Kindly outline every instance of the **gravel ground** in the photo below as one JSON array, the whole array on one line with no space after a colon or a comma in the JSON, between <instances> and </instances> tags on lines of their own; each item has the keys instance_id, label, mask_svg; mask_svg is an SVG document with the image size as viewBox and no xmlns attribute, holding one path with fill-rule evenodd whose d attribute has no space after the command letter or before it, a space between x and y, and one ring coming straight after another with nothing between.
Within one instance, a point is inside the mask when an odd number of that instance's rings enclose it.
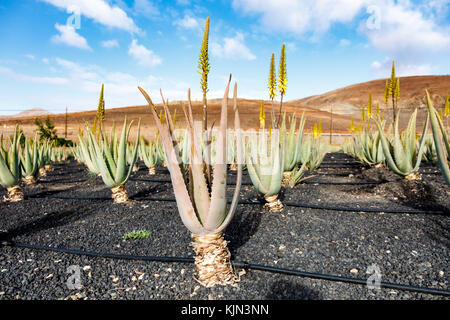
<instances>
[{"instance_id":1,"label":"gravel ground","mask_svg":"<svg viewBox=\"0 0 450 320\"><path fill-rule=\"evenodd\" d=\"M422 168L423 180L416 182L403 181L383 168L371 169L363 167L347 156L340 154L327 155L323 165L308 183L284 190L281 201L351 208L377 208L380 212L370 213L286 207L281 214L268 213L259 205L240 205L225 234L233 259L257 264L366 279L366 269L375 263L380 269L383 281L449 290L448 272L450 247L450 192L435 167L426 165ZM36 185L24 188L27 199L20 203L0 203L0 239L57 247L123 254L193 257L190 234L181 222L174 202L145 200L149 197L174 197L170 183L147 181L170 179L166 169L160 168L156 176L150 177L144 168L134 174L126 187L134 200L125 205L115 205L108 199L111 194L98 177L89 177L82 165L72 162L67 165L59 165ZM193 264L162 263L106 259L18 248L4 247L0 249L0 299L449 299L442 296L387 289L371 290L364 286L248 270L235 287L202 288L193 279ZM70 266L79 266L82 288L69 290L66 283L71 274L67 271ZM129 231L146 229L151 233L147 239L123 240L122 236ZM244 185L241 191L241 200L261 200L252 186ZM383 209L408 209L443 212L439 214L424 213L420 214L384 213ZM100 197L96 200L48 198L53 195L63 196ZM369 181L377 184L349 184ZM244 176L244 182L249 182L248 176ZM230 180L234 179L231 171Z\"/></svg>"}]
</instances>

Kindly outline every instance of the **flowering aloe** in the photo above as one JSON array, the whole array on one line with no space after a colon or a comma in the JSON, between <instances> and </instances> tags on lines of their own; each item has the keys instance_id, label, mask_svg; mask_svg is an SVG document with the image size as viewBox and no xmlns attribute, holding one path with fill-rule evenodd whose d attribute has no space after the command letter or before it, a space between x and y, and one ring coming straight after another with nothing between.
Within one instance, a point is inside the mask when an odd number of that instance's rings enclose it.
<instances>
[{"instance_id":1,"label":"flowering aloe","mask_svg":"<svg viewBox=\"0 0 450 320\"><path fill-rule=\"evenodd\" d=\"M3 137L1 137L0 144L0 183L3 187L7 189L8 195L4 200L6 201L15 202L20 201L24 199L22 191L19 184L21 178L20 157L20 141L21 133L20 135L17 125L14 133L13 140L9 144L9 149L5 148L3 141Z\"/></svg>"},{"instance_id":2,"label":"flowering aloe","mask_svg":"<svg viewBox=\"0 0 450 320\"><path fill-rule=\"evenodd\" d=\"M188 108L183 108L184 113L187 120L191 146L189 164L189 186L187 186L184 175L179 159L179 142L174 134L174 128L168 108L164 105L166 116L165 124L160 123L152 101L146 92L140 86L139 89L148 102L151 112L159 130L167 158L167 162L177 203L179 213L184 224L191 232L194 240L192 245L196 254L195 262L196 268L196 278L203 285L209 287L218 284L222 285L231 284L239 280L234 272L230 260L230 254L223 236L223 231L232 219L237 205L241 183L242 169L241 164L242 152L239 115L237 105L237 84L234 88L235 131L237 129L238 170L236 187L231 205L227 213L226 181L227 177L226 145L227 135L227 110L228 96L230 81L228 83L222 103L219 131L216 140L216 150L215 163L213 167L213 177L210 185L204 169L207 165L203 159L201 146L204 135L198 133L198 127L194 127L190 91L188 95ZM204 133L202 128L200 133Z\"/></svg>"},{"instance_id":3,"label":"flowering aloe","mask_svg":"<svg viewBox=\"0 0 450 320\"><path fill-rule=\"evenodd\" d=\"M445 127L444 126L442 121L437 114L437 112L434 108L428 92L426 91L427 98L428 114L428 118L430 118L437 159L445 180L448 186L450 186L450 170L449 166L450 158L450 141Z\"/></svg>"},{"instance_id":4,"label":"flowering aloe","mask_svg":"<svg viewBox=\"0 0 450 320\"><path fill-rule=\"evenodd\" d=\"M132 172L133 166L136 161L140 134L140 122L138 125L138 130L136 142L132 150L128 150L128 138L132 123L131 123L127 129L127 119L125 119L117 151L117 153L111 151L111 144L105 136L102 134L98 142L91 129L88 126L89 143L88 147L93 160L97 163L98 168L103 181L112 191L112 198L114 199L114 203L123 203L128 201L128 195L125 188L125 184ZM132 151L132 160L127 171L127 153Z\"/></svg>"},{"instance_id":5,"label":"flowering aloe","mask_svg":"<svg viewBox=\"0 0 450 320\"><path fill-rule=\"evenodd\" d=\"M394 124L394 132L392 141L389 140L384 132L384 122L382 123L379 118L375 120L379 133L386 162L394 173L403 176L407 179L416 179L420 178L418 171L425 148L425 139L430 115L428 115L425 123L419 145L417 144L416 133L416 126L417 108L410 118L407 129L400 135L398 127L398 121L399 113L397 113Z\"/></svg>"}]
</instances>

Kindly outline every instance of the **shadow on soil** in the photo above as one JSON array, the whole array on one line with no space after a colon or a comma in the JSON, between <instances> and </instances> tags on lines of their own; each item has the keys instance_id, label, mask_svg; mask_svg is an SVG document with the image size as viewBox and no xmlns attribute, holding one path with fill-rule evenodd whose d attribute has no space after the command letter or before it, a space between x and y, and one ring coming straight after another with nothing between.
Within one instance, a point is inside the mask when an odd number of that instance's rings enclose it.
<instances>
[{"instance_id":1,"label":"shadow on soil","mask_svg":"<svg viewBox=\"0 0 450 320\"><path fill-rule=\"evenodd\" d=\"M265 297L266 299L271 300L316 300L322 298L320 294L316 291L302 285L297 284L284 280L279 280L272 283L270 291Z\"/></svg>"},{"instance_id":2,"label":"shadow on soil","mask_svg":"<svg viewBox=\"0 0 450 320\"><path fill-rule=\"evenodd\" d=\"M25 224L9 230L6 232L0 233L0 240L11 240L18 236L27 235L40 232L41 231L61 226L66 225L81 219L89 215L89 210L71 210L63 211L61 212L51 213L45 216L36 219Z\"/></svg>"}]
</instances>

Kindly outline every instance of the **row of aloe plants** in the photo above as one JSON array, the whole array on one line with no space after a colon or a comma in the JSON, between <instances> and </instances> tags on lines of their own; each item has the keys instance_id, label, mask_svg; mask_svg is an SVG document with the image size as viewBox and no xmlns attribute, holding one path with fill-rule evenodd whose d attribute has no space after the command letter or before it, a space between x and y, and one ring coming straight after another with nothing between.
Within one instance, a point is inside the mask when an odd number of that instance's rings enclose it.
<instances>
[{"instance_id":1,"label":"row of aloe plants","mask_svg":"<svg viewBox=\"0 0 450 320\"><path fill-rule=\"evenodd\" d=\"M389 167L393 172L407 179L413 180L420 179L419 169L422 161L437 163L440 167L447 184L449 184L449 176L448 163L450 160L450 151L449 146L448 133L439 114L434 107L430 98L428 91L426 91L427 107L427 116L419 138L416 132L417 108L411 115L406 129L400 132L399 127L399 118L400 112L398 111L395 117L393 125L386 130L386 123L379 111L375 115L369 113L367 121L361 126L359 131L353 134L352 141L344 144L342 148L344 152L349 154L358 159L362 163L373 167L385 166ZM375 125L375 130L371 130L370 124L371 119ZM431 122L431 133L427 132Z\"/></svg>"},{"instance_id":2,"label":"row of aloe plants","mask_svg":"<svg viewBox=\"0 0 450 320\"><path fill-rule=\"evenodd\" d=\"M51 162L64 162L71 156L71 152L70 148L60 147L54 147L51 142L45 140L40 142L37 136L33 139L25 139L22 132L17 125L13 135L5 140L3 136L0 139L0 185L7 189L8 195L2 200L10 202L16 202L24 199L23 193L19 183L22 181L28 185L36 183L39 177L45 177L48 171L52 171Z\"/></svg>"}]
</instances>

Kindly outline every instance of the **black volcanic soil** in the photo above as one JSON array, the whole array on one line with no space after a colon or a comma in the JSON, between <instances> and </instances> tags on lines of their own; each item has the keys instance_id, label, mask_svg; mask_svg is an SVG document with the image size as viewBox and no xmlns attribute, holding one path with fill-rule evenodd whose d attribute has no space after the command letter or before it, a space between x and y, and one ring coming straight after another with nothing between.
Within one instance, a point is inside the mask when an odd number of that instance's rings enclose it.
<instances>
[{"instance_id":1,"label":"black volcanic soil","mask_svg":"<svg viewBox=\"0 0 450 320\"><path fill-rule=\"evenodd\" d=\"M233 259L257 264L357 278L367 279L366 269L373 264L380 268L383 281L449 290L448 272L450 247L450 190L445 184L436 167L423 164L421 181L405 181L383 168L371 169L362 166L344 154L329 154L320 169L308 175L317 175L305 184L283 190L282 202L289 204L301 204L305 207L286 206L282 213L268 213L258 202L260 198L245 175L241 195L242 202L225 234ZM125 205L115 205L110 198L111 194L99 177L90 177L82 165L72 162L65 165L59 164L33 187L24 187L26 200L20 203L0 203L0 239L55 247L121 254L193 257L190 234L181 222L174 202L148 200L158 198L174 198L166 168L159 168L156 176L149 176L142 163L141 170L133 175L127 186L132 201ZM0 250L0 299L443 299L447 297L389 289L370 290L365 286L248 270L236 287L203 288L193 279L193 264L164 263L107 259L3 246ZM68 266L80 266L82 289L71 290L66 286ZM124 241L122 237L125 233L145 228L152 234L146 239ZM306 208L309 205L341 208L354 211ZM386 213L390 210L403 211L423 210L423 213ZM230 182L236 173L230 172Z\"/></svg>"}]
</instances>

